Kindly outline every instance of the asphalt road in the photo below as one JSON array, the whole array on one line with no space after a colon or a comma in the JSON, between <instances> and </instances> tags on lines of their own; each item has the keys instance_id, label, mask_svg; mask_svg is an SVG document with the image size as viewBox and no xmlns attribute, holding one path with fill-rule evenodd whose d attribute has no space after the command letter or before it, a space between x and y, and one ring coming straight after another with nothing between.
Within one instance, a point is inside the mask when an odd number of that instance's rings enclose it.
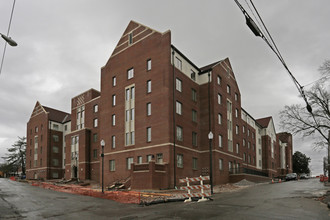
<instances>
[{"instance_id":1,"label":"asphalt road","mask_svg":"<svg viewBox=\"0 0 330 220\"><path fill-rule=\"evenodd\" d=\"M48 190L22 183L0 178L0 219L94 219L195 219L307 219L311 219L315 220L330 219L330 212L324 203L314 200L327 190L317 179L314 179L286 182L275 184L265 184L249 187L236 192L216 194L213 196L214 200L201 203L194 202L190 203L177 202L161 204L143 207L135 204L120 204L113 201L85 196L75 195Z\"/></svg>"}]
</instances>

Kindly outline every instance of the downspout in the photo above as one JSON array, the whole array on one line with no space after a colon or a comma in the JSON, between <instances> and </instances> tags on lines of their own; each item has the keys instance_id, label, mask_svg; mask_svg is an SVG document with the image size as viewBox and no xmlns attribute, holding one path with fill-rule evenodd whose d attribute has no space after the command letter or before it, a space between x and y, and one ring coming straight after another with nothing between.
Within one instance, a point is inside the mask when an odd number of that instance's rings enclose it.
<instances>
[{"instance_id":1,"label":"downspout","mask_svg":"<svg viewBox=\"0 0 330 220\"><path fill-rule=\"evenodd\" d=\"M172 56L173 74L173 158L174 164L173 162L174 176L174 188L176 188L176 135L175 112L175 89L176 85L175 74L174 55L175 54L174 49L173 47L172 49Z\"/></svg>"}]
</instances>

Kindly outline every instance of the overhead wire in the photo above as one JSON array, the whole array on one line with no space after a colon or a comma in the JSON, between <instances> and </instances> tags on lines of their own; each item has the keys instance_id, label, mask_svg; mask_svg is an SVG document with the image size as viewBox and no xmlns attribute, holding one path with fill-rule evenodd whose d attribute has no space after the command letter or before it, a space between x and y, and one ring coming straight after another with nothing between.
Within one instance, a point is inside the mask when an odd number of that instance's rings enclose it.
<instances>
[{"instance_id":1,"label":"overhead wire","mask_svg":"<svg viewBox=\"0 0 330 220\"><path fill-rule=\"evenodd\" d=\"M249 19L249 23L254 23L254 25L250 25L247 23L250 28L256 36L260 36L263 39L276 55L279 59L289 74L300 94L306 103L307 107L307 110L311 113L312 113L312 109L308 102L308 101L304 93L303 86L300 85L300 84L291 72L288 67L279 50L261 17L252 0L250 0L251 5L253 6L254 10L257 14L259 19L256 18L253 11L249 5L246 0L245 1L252 13L260 27L265 29L267 34L266 34L262 31L248 14L242 6L238 1L239 0L234 0L245 16L248 21ZM258 20L260 20L262 24L263 25L260 25ZM270 40L266 37L269 36ZM255 32L260 32L258 33Z\"/></svg>"},{"instance_id":2,"label":"overhead wire","mask_svg":"<svg viewBox=\"0 0 330 220\"><path fill-rule=\"evenodd\" d=\"M14 11L16 0L13 1L13 5L12 7L10 19L7 32L7 36L8 38L9 34L11 26L12 19ZM0 69L0 75L1 75L3 64L6 51L7 43L6 41L5 43L4 50L3 52L1 64Z\"/></svg>"}]
</instances>

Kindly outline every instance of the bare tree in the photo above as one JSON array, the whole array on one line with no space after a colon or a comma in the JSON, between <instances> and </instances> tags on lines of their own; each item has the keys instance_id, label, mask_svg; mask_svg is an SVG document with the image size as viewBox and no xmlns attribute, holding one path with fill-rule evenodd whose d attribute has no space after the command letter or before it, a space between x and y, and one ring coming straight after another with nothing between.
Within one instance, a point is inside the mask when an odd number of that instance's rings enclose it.
<instances>
[{"instance_id":1,"label":"bare tree","mask_svg":"<svg viewBox=\"0 0 330 220\"><path fill-rule=\"evenodd\" d=\"M294 104L289 106L285 106L284 109L280 113L280 117L281 119L280 124L282 128L291 132L294 134L299 134L305 137L312 136L316 138L314 144L314 148L326 147L329 140L328 133L330 129L330 111L329 104L330 100L329 85L328 81L330 76L330 60L326 60L323 64L319 69L323 77L309 90L305 91L305 94L313 110L312 113L308 112L306 108L299 104Z\"/></svg>"},{"instance_id":2,"label":"bare tree","mask_svg":"<svg viewBox=\"0 0 330 220\"><path fill-rule=\"evenodd\" d=\"M9 153L4 157L1 157L6 160L9 166L14 167L16 167L16 172L18 172L18 170L21 166L22 172L22 174L25 175L25 167L26 149L26 137L18 137L18 139L11 147L7 149Z\"/></svg>"}]
</instances>

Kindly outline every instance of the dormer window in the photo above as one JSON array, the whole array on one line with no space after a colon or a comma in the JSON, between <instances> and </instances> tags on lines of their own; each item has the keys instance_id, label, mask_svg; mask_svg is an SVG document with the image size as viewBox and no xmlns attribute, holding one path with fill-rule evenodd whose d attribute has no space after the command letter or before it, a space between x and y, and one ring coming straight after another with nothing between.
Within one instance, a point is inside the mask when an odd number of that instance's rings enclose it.
<instances>
[{"instance_id":1,"label":"dormer window","mask_svg":"<svg viewBox=\"0 0 330 220\"><path fill-rule=\"evenodd\" d=\"M133 33L132 32L128 34L128 43L130 46L133 42Z\"/></svg>"}]
</instances>

